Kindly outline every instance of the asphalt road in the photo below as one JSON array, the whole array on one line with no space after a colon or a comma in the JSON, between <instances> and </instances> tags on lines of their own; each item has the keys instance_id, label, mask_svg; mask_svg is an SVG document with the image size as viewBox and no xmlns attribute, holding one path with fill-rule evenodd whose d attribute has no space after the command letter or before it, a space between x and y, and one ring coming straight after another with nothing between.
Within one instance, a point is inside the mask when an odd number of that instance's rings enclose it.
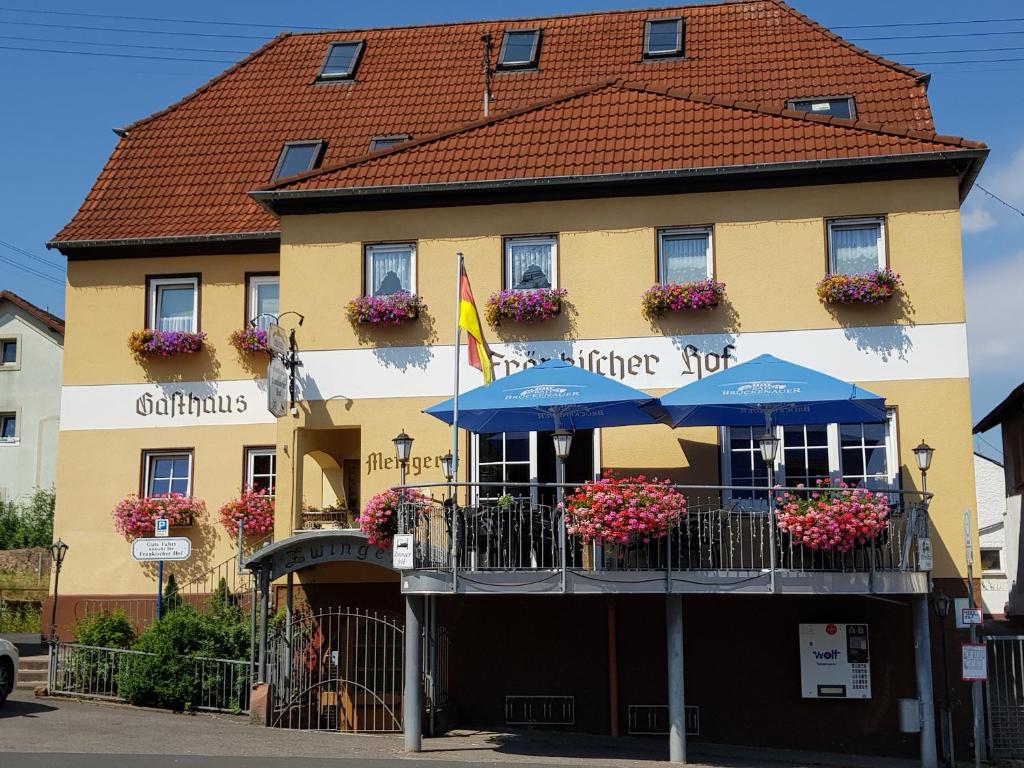
<instances>
[{"instance_id":1,"label":"asphalt road","mask_svg":"<svg viewBox=\"0 0 1024 768\"><path fill-rule=\"evenodd\" d=\"M1 753L4 768L230 768L278 768L295 763L292 759L284 757L266 757L262 758L211 756L126 755L67 753L6 753ZM349 765L370 768L467 768L467 762L438 759L379 759L339 756L335 758L305 758L298 762L304 768L323 768ZM536 763L501 763L508 768L558 768L554 766Z\"/></svg>"}]
</instances>

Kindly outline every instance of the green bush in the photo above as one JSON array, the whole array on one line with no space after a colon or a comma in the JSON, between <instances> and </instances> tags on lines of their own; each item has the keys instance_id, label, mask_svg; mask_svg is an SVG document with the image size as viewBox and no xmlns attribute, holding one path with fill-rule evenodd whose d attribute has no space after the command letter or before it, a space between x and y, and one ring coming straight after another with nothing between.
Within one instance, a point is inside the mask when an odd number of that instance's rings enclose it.
<instances>
[{"instance_id":1,"label":"green bush","mask_svg":"<svg viewBox=\"0 0 1024 768\"><path fill-rule=\"evenodd\" d=\"M55 492L51 489L37 489L26 502L0 502L0 550L34 547L49 547L53 538L53 517L55 501Z\"/></svg>"},{"instance_id":2,"label":"green bush","mask_svg":"<svg viewBox=\"0 0 1024 768\"><path fill-rule=\"evenodd\" d=\"M6 601L0 600L0 633L36 633L41 631L41 604L37 602Z\"/></svg>"},{"instance_id":3,"label":"green bush","mask_svg":"<svg viewBox=\"0 0 1024 768\"><path fill-rule=\"evenodd\" d=\"M134 649L156 655L135 658L121 673L119 683L120 694L132 704L181 710L194 708L204 701L204 693L215 692L224 681L205 675L200 679L196 672L195 656L228 659L247 659L249 648L249 628L241 621L237 608L201 614L185 603L165 614L162 620L148 627L138 639ZM234 693L239 700L246 692L240 690Z\"/></svg>"},{"instance_id":4,"label":"green bush","mask_svg":"<svg viewBox=\"0 0 1024 768\"><path fill-rule=\"evenodd\" d=\"M182 601L176 579L172 571L169 575L163 588L163 593L161 605L162 613L165 614L181 606Z\"/></svg>"},{"instance_id":5,"label":"green bush","mask_svg":"<svg viewBox=\"0 0 1024 768\"><path fill-rule=\"evenodd\" d=\"M82 618L73 626L73 632L77 643L100 647L126 649L130 648L136 640L136 634L133 626L124 612L119 609L111 612L103 612Z\"/></svg>"}]
</instances>

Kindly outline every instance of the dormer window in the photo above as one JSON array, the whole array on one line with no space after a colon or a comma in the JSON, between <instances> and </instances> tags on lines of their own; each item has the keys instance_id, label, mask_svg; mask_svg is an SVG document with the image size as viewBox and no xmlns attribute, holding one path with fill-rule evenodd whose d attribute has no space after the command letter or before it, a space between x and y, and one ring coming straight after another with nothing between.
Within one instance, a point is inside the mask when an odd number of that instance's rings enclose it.
<instances>
[{"instance_id":1,"label":"dormer window","mask_svg":"<svg viewBox=\"0 0 1024 768\"><path fill-rule=\"evenodd\" d=\"M644 58L680 57L684 52L684 26L682 18L669 18L665 19L650 19L645 22L644 43Z\"/></svg>"},{"instance_id":2,"label":"dormer window","mask_svg":"<svg viewBox=\"0 0 1024 768\"><path fill-rule=\"evenodd\" d=\"M306 141L286 142L283 146L271 180L275 180L292 176L312 170L318 166L322 157L324 144L322 140Z\"/></svg>"},{"instance_id":3,"label":"dormer window","mask_svg":"<svg viewBox=\"0 0 1024 768\"><path fill-rule=\"evenodd\" d=\"M373 152L387 148L410 140L411 137L407 134L390 135L373 137L370 141L369 151Z\"/></svg>"},{"instance_id":4,"label":"dormer window","mask_svg":"<svg viewBox=\"0 0 1024 768\"><path fill-rule=\"evenodd\" d=\"M794 110L813 114L826 115L852 119L856 117L856 111L853 97L829 97L825 98L793 99L787 102L787 107Z\"/></svg>"},{"instance_id":5,"label":"dormer window","mask_svg":"<svg viewBox=\"0 0 1024 768\"><path fill-rule=\"evenodd\" d=\"M321 80L340 80L353 79L364 47L364 41L344 41L331 43L325 60L318 77Z\"/></svg>"},{"instance_id":6,"label":"dormer window","mask_svg":"<svg viewBox=\"0 0 1024 768\"><path fill-rule=\"evenodd\" d=\"M504 33L498 59L498 69L516 69L533 68L537 66L541 31L536 29L533 30L511 30Z\"/></svg>"}]
</instances>

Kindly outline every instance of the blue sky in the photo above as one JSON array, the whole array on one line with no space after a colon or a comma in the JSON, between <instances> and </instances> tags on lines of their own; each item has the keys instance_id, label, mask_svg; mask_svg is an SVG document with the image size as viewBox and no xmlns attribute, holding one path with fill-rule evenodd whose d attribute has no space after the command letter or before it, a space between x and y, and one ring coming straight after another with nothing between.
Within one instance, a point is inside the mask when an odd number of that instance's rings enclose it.
<instances>
[{"instance_id":1,"label":"blue sky","mask_svg":"<svg viewBox=\"0 0 1024 768\"><path fill-rule=\"evenodd\" d=\"M386 4L309 0L288 5L266 0L179 1L172 4L103 0L89 2L8 0L0 9L0 72L4 73L4 107L0 132L5 183L0 218L0 240L24 253L0 244L0 284L59 314L63 313L62 257L42 245L74 212L116 142L111 127L127 124L180 98L238 58L282 29L305 27L344 28L539 15L667 4L646 0L499 0L486 4L457 0L433 4L395 0ZM987 141L992 151L979 183L1016 207L1024 210L1024 134L1019 129L1024 112L1018 81L1024 71L1024 8L1018 0L993 0L970 4L948 0L859 0L855 3L832 0L790 0L795 7L865 47L933 73L929 94L939 131ZM976 421L1024 378L1024 336L1019 311L1024 275L1024 218L975 189L964 207L964 241L974 416ZM65 15L71 12L233 23L224 25ZM86 51L122 56L70 55L19 50L25 48ZM1016 22L921 25L928 22L1018 18ZM226 63L135 58L131 56L222 60ZM913 24L913 26L857 28L853 25ZM990 63L941 63L980 59Z\"/></svg>"}]
</instances>

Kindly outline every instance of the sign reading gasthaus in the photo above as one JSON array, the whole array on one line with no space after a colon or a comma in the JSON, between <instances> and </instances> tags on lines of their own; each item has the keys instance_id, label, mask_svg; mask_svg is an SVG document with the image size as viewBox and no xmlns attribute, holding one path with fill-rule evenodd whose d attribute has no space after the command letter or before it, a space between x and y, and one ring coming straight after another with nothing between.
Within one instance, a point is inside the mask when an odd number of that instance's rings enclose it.
<instances>
[{"instance_id":1,"label":"sign reading gasthaus","mask_svg":"<svg viewBox=\"0 0 1024 768\"><path fill-rule=\"evenodd\" d=\"M765 353L850 381L889 381L967 377L966 332L962 323L897 327L811 330L531 342L493 345L494 369L498 379L551 358L558 358L640 389L673 389ZM261 405L267 400L265 379L66 387L62 388L61 431L271 423L276 419ZM453 345L367 349L319 350L300 353L304 370L296 399L314 401L343 397L353 399L451 396ZM463 379L468 389L475 380L467 367Z\"/></svg>"}]
</instances>

